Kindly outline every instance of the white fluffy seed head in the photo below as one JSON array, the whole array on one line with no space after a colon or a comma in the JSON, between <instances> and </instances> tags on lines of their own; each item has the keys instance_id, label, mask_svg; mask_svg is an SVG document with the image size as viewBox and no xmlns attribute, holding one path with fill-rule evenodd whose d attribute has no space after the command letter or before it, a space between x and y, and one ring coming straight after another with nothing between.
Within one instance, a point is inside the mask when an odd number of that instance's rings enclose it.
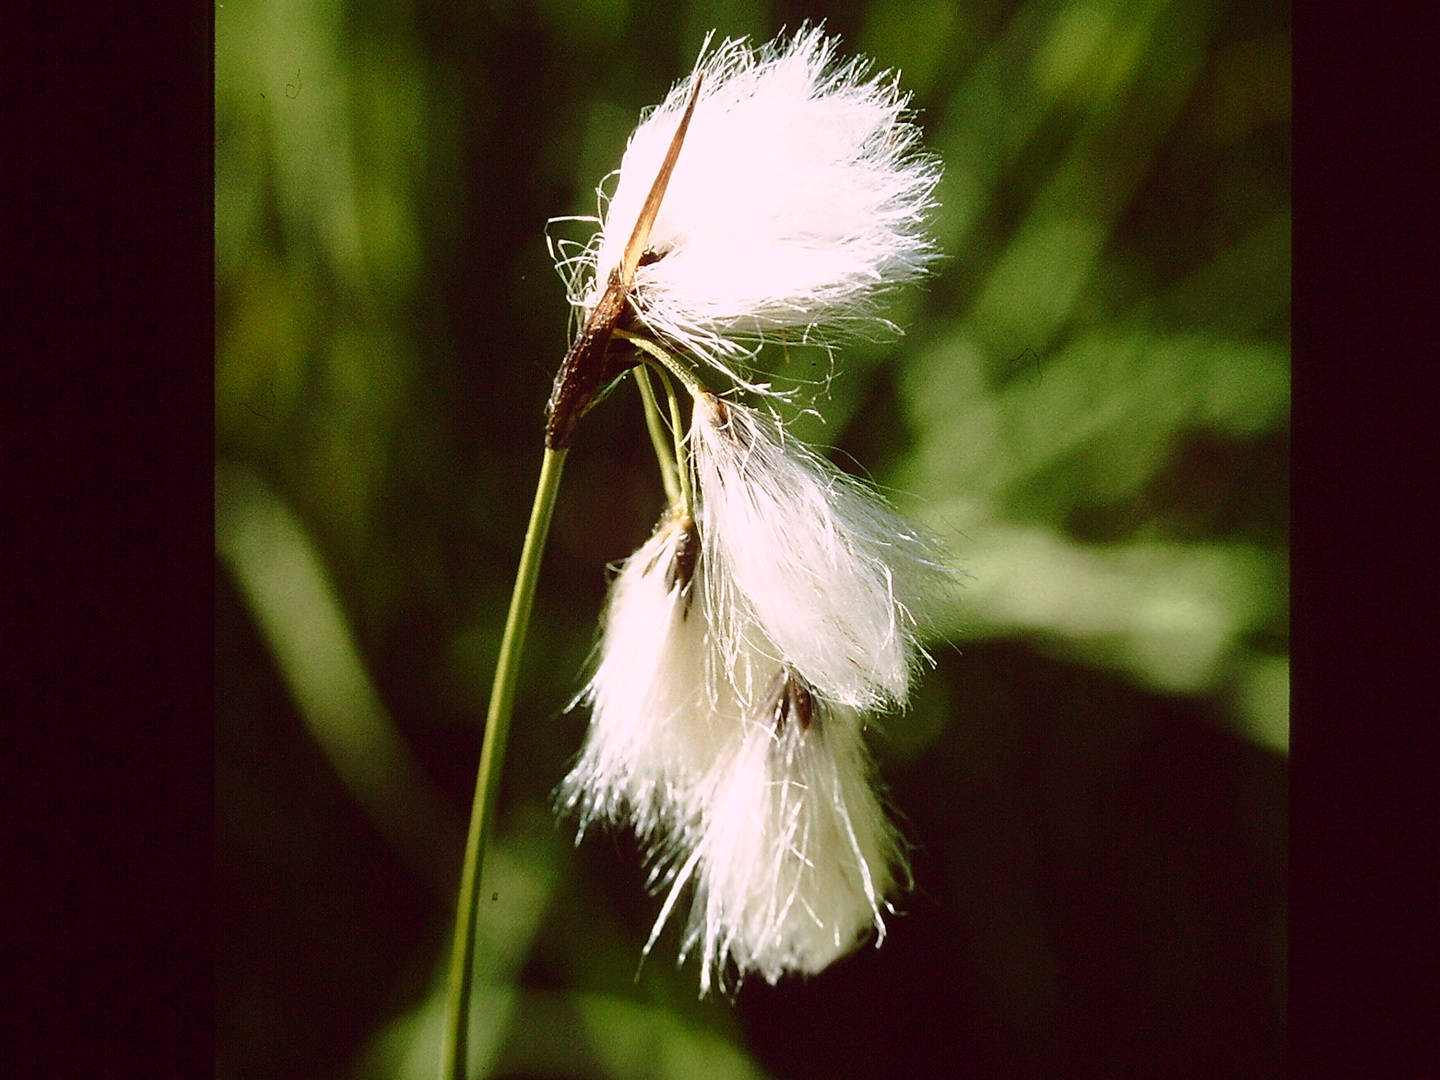
<instances>
[{"instance_id":1,"label":"white fluffy seed head","mask_svg":"<svg viewBox=\"0 0 1440 1080\"><path fill-rule=\"evenodd\" d=\"M765 414L706 394L697 397L692 426L692 459L697 481L707 606L720 620L716 628L727 671L733 670L748 626L757 623L775 650L772 661L789 665L826 700L863 711L897 707L907 699L913 670L925 656L917 641L933 597L948 586L953 573L945 567L937 544L893 512L879 495L786 435L779 424Z\"/></svg>"},{"instance_id":2,"label":"white fluffy seed head","mask_svg":"<svg viewBox=\"0 0 1440 1080\"><path fill-rule=\"evenodd\" d=\"M693 859L694 900L681 954L699 953L701 993L756 971L772 985L785 973L815 974L859 945L872 930L883 940L885 896L906 873L900 842L872 787L869 761L861 736L862 719L854 709L818 700L789 669L780 668L771 683L778 688L743 718L744 738L729 760L719 764L708 801L705 827ZM778 707L788 689L791 708Z\"/></svg>"},{"instance_id":3,"label":"white fluffy seed head","mask_svg":"<svg viewBox=\"0 0 1440 1080\"><path fill-rule=\"evenodd\" d=\"M624 563L611 586L595 669L578 700L591 706L592 718L580 757L557 792L560 808L578 814L581 834L593 820L616 824L629 821L660 862L702 818L701 779L738 733L717 712L707 692L708 628L693 599L699 590L698 544L694 523L680 515L668 515L645 544Z\"/></svg>"},{"instance_id":4,"label":"white fluffy seed head","mask_svg":"<svg viewBox=\"0 0 1440 1080\"><path fill-rule=\"evenodd\" d=\"M895 329L876 316L876 296L890 286L918 277L937 255L924 227L941 170L937 160L918 151L919 129L904 119L908 97L899 91L894 74L870 75L868 61L835 64L836 43L816 26L753 50L745 41L728 40L698 63L701 86L689 128L648 241L649 259L637 271L631 298L643 324L738 378L726 362L746 354L742 342L757 343L776 330L797 329L805 339L824 341L870 328ZM624 250L688 101L694 77L679 81L662 104L647 114L630 138L615 185L594 240L580 255L561 263L582 316L594 306Z\"/></svg>"}]
</instances>

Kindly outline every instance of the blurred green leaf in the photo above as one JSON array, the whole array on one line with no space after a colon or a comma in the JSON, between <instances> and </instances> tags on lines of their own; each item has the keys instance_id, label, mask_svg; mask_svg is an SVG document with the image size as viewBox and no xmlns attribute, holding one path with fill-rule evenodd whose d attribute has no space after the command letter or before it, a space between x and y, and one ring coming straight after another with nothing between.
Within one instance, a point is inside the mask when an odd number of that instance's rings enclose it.
<instances>
[{"instance_id":1,"label":"blurred green leaf","mask_svg":"<svg viewBox=\"0 0 1440 1080\"><path fill-rule=\"evenodd\" d=\"M242 466L222 461L216 471L216 527L219 552L239 585L311 732L332 765L377 826L444 896L453 886L463 839L461 824L443 804L390 719L366 671L322 565L302 526L257 476Z\"/></svg>"},{"instance_id":2,"label":"blurred green leaf","mask_svg":"<svg viewBox=\"0 0 1440 1080\"><path fill-rule=\"evenodd\" d=\"M763 368L815 398L794 431L880 483L905 512L941 532L965 577L943 607L931 671L907 715L877 718L871 739L919 848L920 888L884 949L793 990L746 987L738 1003L781 1000L790 1044L801 1045L808 1002L827 1010L878 970L892 987L918 966L904 946L935 919L934 951L980 1019L946 1019L995 1055L969 1072L1127 1075L1115 1057L1134 1049L1175 1075L1206 1075L1205 1038L1236 1054L1281 1029L1242 1002L1247 986L1284 987L1275 929L1283 920L1283 760L1289 742L1287 578L1290 276L1288 7L1132 0L863 0L828 9L829 28L899 76L944 170L935 230L946 257L929 283L896 296L887 311L905 336L824 350L771 347ZM543 245L547 217L596 213L595 187L617 163L640 110L687 72L706 33L768 40L796 11L764 2L268 0L216 7L215 121L217 545L264 650L221 652L226 687L275 685L365 816L352 823L264 791L264 763L224 790L240 848L222 853L228 877L298 913L285 935L231 913L219 932L230 976L223 1067L262 1080L354 1067L357 1078L430 1076L437 968L451 901L441 888L424 917L379 913L415 954L399 983L330 912L333 900L293 869L321 852L363 877L357 829L374 829L434 882L444 880L472 782L484 702L539 453L543 405L571 316ZM730 1002L695 1002L692 972L638 956L655 911L633 843L617 834L570 851L546 807L586 722L564 708L577 687L612 563L647 535L662 496L634 395L616 394L587 418L546 558L502 799L502 843L488 870L472 1063L479 1074L670 1077L816 1075L823 1060L776 1059L752 1016L743 1031ZM316 1049L300 1030L329 971L379 1018L366 1043ZM1186 802L1182 766L1145 757L1192 735L1166 708L1228 727L1215 795ZM1090 1050L1069 1009L1077 986L1108 986L1089 1000L1148 1002L1105 1020L1108 1051ZM286 719L257 693L225 753L268 753ZM1159 771L1155 832L1137 848L1137 807L1106 803L1147 768ZM256 952L285 947L316 980L292 987L249 972ZM1133 946L1156 970L1107 975L1102 955ZM913 1038L926 1001L914 1000L879 1038ZM1098 852L1136 852L1102 897ZM1229 895L1259 922L1207 932ZM927 857L954 844L954 892ZM1016 809L1050 806L1052 819L1015 817ZM844 1062L860 1076L877 1066L861 1054ZM1111 912L1107 930L1073 920ZM303 828L309 845L276 855Z\"/></svg>"}]
</instances>

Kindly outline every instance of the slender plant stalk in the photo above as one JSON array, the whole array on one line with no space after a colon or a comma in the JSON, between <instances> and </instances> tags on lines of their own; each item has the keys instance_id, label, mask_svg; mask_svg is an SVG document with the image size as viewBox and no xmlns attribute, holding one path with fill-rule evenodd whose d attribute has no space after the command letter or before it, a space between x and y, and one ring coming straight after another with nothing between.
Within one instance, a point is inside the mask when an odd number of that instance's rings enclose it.
<instances>
[{"instance_id":1,"label":"slender plant stalk","mask_svg":"<svg viewBox=\"0 0 1440 1080\"><path fill-rule=\"evenodd\" d=\"M645 364L635 367L635 379L642 398L647 428L655 451L668 501L672 506L681 504L682 490L677 474L676 460L667 444L666 434L656 398Z\"/></svg>"},{"instance_id":2,"label":"slender plant stalk","mask_svg":"<svg viewBox=\"0 0 1440 1080\"><path fill-rule=\"evenodd\" d=\"M677 466L678 483L680 495L680 504L687 515L694 518L694 499L685 443L684 430L678 398L673 384L662 368L658 372L666 392L670 414L670 425L674 443L674 455Z\"/></svg>"},{"instance_id":3,"label":"slender plant stalk","mask_svg":"<svg viewBox=\"0 0 1440 1080\"><path fill-rule=\"evenodd\" d=\"M624 252L624 258L561 367L551 398L546 435L547 444L500 649L481 752L456 915L441 1056L440 1080L466 1080L469 1011L473 979L473 955L484 848L493 818L523 644L534 599L539 570L564 461L575 424L593 402L610 336L626 337L669 368L694 391L697 378L665 350L617 329L615 325L634 277L699 96L700 74L696 74L686 110ZM671 478L689 506L688 479L682 475ZM659 412L651 392L647 397L647 423L650 411ZM673 417L679 417L673 393L666 379ZM677 448L681 447L678 427L675 434ZM657 450L663 446L663 437L656 439ZM658 424L652 427L652 439L658 434ZM642 381L642 395L650 388Z\"/></svg>"},{"instance_id":4,"label":"slender plant stalk","mask_svg":"<svg viewBox=\"0 0 1440 1080\"><path fill-rule=\"evenodd\" d=\"M673 374L695 395L708 392L698 376L677 357L648 339L617 328L613 336L628 341L657 360L666 369Z\"/></svg>"},{"instance_id":5,"label":"slender plant stalk","mask_svg":"<svg viewBox=\"0 0 1440 1080\"><path fill-rule=\"evenodd\" d=\"M546 449L501 643L481 751L458 901L449 977L440 1073L441 1080L465 1080L468 1054L468 1030L473 974L473 951L478 918L478 901L484 851L492 826L521 657L540 568L567 449Z\"/></svg>"},{"instance_id":6,"label":"slender plant stalk","mask_svg":"<svg viewBox=\"0 0 1440 1080\"><path fill-rule=\"evenodd\" d=\"M636 375L645 402L647 423L665 478L666 491L672 506L678 505L689 515L694 515L694 501L684 439L684 429L678 398L668 373L674 374L694 396L709 392L698 376L677 357L648 339L617 329L614 334L629 341L652 358L654 370L665 388L670 414L670 428L673 438L673 456L661 450L658 408L645 368L637 366ZM678 483L672 489L671 468Z\"/></svg>"}]
</instances>

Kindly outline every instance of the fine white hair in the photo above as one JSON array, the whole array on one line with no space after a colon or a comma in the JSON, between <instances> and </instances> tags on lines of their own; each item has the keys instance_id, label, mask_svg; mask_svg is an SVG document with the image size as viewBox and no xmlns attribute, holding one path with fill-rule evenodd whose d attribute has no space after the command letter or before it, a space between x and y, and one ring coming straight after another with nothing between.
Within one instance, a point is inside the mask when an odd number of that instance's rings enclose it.
<instances>
[{"instance_id":1,"label":"fine white hair","mask_svg":"<svg viewBox=\"0 0 1440 1080\"><path fill-rule=\"evenodd\" d=\"M698 588L685 564L699 553L685 554L697 541L694 523L680 514L667 514L650 538L622 565L611 586L594 671L575 702L590 705L592 718L579 759L557 792L560 807L579 816L581 838L591 822L628 823L663 864L666 849L685 846L684 835L700 821L702 777L738 735L714 706L706 681L709 629L692 599Z\"/></svg>"},{"instance_id":2,"label":"fine white hair","mask_svg":"<svg viewBox=\"0 0 1440 1080\"><path fill-rule=\"evenodd\" d=\"M872 930L883 941L885 896L907 872L898 835L884 812L872 784L870 760L860 734L864 722L858 711L811 697L805 721L777 714L774 697L760 702L743 720L744 738L730 760L720 763L707 804L707 820L691 862L694 898L680 956L698 952L702 996L715 984L724 989L732 972L740 980L753 970L773 984L785 973L815 974L855 948ZM683 869L672 886L671 899L686 882ZM780 668L775 681L796 680L788 669Z\"/></svg>"},{"instance_id":3,"label":"fine white hair","mask_svg":"<svg viewBox=\"0 0 1440 1080\"><path fill-rule=\"evenodd\" d=\"M939 545L891 510L877 493L785 434L779 423L764 413L708 395L698 395L692 423L692 459L701 495L699 516L710 606L723 620L718 628L729 669L747 622L756 621L777 650L774 660L790 665L827 700L864 711L897 707L907 700L913 669L925 658L918 642L931 597L948 585L953 573L943 563Z\"/></svg>"},{"instance_id":4,"label":"fine white hair","mask_svg":"<svg viewBox=\"0 0 1440 1080\"><path fill-rule=\"evenodd\" d=\"M908 96L899 90L894 73L870 74L868 60L835 63L836 41L815 26L753 49L745 40L727 40L699 61L694 76L677 82L663 103L647 113L631 136L608 203L602 187L599 232L584 251L560 262L582 316L594 307L621 257L698 78L701 82L689 128L648 239L649 256L637 270L629 298L643 325L743 383L731 364L776 330L798 330L800 340L827 343L841 336L896 329L877 315L876 298L889 287L919 277L937 255L924 227L941 170L938 160L919 151L919 130L905 119Z\"/></svg>"}]
</instances>

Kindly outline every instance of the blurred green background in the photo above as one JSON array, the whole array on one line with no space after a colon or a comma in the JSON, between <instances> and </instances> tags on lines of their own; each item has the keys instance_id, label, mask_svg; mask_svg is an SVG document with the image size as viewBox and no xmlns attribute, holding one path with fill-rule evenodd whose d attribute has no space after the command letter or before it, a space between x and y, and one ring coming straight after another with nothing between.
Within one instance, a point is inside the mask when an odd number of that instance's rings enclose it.
<instances>
[{"instance_id":1,"label":"blurred green background","mask_svg":"<svg viewBox=\"0 0 1440 1080\"><path fill-rule=\"evenodd\" d=\"M1281 1077L1285 1004L1290 76L1289 5L1109 0L656 3L652 0L229 0L215 6L217 395L219 1060L219 1079L431 1077L452 901L490 678L540 455L542 409L570 319L543 237L548 217L595 212L594 186L616 163L639 112L688 71L706 31L764 39L809 17L903 77L932 150L946 161L937 232L947 257L934 278L890 306L904 338L845 349L802 434L886 488L903 511L942 534L965 572L913 708L880 724L873 745L914 853L916 883L882 950L866 949L809 982L747 983L734 1000L697 1001L694 965L677 972L673 930L641 968L639 950L657 909L630 838L597 833L577 850L548 807L587 720L563 709L580 682L611 564L644 540L664 501L636 395L625 386L586 419L569 462L540 586L502 792L499 846L485 870L473 1068L508 1077ZM827 361L797 350L765 358L779 379L813 377Z\"/></svg>"}]
</instances>

